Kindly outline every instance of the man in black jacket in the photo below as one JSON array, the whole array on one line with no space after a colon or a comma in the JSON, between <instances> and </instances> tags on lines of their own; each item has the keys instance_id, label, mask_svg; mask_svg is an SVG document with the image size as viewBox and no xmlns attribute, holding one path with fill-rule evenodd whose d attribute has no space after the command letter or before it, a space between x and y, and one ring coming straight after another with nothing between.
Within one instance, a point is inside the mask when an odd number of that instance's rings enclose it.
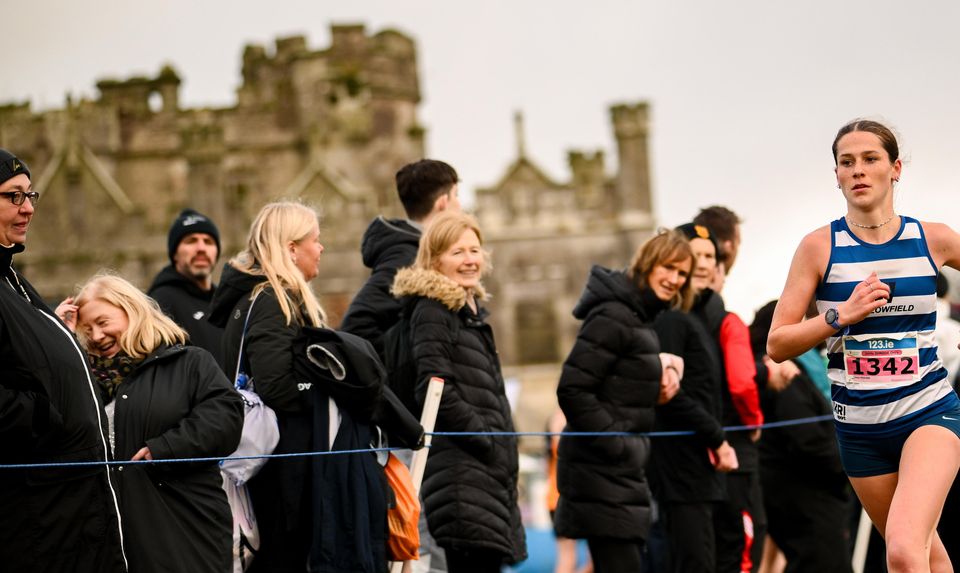
<instances>
[{"instance_id":1,"label":"man in black jacket","mask_svg":"<svg viewBox=\"0 0 960 573\"><path fill-rule=\"evenodd\" d=\"M368 339L383 356L383 334L399 320L401 304L389 291L398 268L411 265L415 260L422 231L436 214L448 209L460 210L457 172L449 165L439 160L423 159L403 166L396 174L396 183L399 196L408 219L386 219L382 215L373 220L364 234L361 249L364 264L373 272L350 304L341 326L342 330Z\"/></svg>"},{"instance_id":2,"label":"man in black jacket","mask_svg":"<svg viewBox=\"0 0 960 573\"><path fill-rule=\"evenodd\" d=\"M187 331L191 343L204 349L220 359L222 330L207 321L208 308L215 289L212 274L220 253L220 241L218 229L210 219L192 209L184 209L173 223L168 234L168 254L171 264L162 269L148 290L148 295L156 300L166 314Z\"/></svg>"}]
</instances>

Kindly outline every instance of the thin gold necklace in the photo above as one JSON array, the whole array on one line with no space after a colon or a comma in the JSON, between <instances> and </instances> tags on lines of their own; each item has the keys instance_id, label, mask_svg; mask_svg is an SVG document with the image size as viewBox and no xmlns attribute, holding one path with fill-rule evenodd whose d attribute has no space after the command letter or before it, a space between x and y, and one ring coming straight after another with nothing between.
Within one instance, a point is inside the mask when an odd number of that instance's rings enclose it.
<instances>
[{"instance_id":1,"label":"thin gold necklace","mask_svg":"<svg viewBox=\"0 0 960 573\"><path fill-rule=\"evenodd\" d=\"M871 230L878 229L884 226L890 222L897 214L892 214L889 218L882 222L878 224L872 225L864 225L856 222L851 219L847 216L845 217L846 221L854 226L859 228Z\"/></svg>"}]
</instances>

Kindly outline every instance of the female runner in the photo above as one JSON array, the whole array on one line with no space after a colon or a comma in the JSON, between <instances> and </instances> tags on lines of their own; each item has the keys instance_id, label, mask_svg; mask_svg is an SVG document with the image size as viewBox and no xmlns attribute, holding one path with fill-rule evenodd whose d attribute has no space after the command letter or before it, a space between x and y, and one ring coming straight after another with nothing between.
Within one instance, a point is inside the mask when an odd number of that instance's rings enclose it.
<instances>
[{"instance_id":1,"label":"female runner","mask_svg":"<svg viewBox=\"0 0 960 573\"><path fill-rule=\"evenodd\" d=\"M960 236L944 224L921 222L894 212L894 187L903 170L896 138L888 128L874 121L857 120L842 127L833 142L836 178L847 204L847 215L805 236L794 257L787 281L773 318L767 347L770 357L779 362L798 355L827 339L834 416L843 466L866 511L886 541L889 571L954 571L936 529L945 498L960 465L960 400L951 388L938 354L934 336L936 278L943 264L960 269ZM806 308L815 296L819 316L803 321Z\"/></svg>"}]
</instances>

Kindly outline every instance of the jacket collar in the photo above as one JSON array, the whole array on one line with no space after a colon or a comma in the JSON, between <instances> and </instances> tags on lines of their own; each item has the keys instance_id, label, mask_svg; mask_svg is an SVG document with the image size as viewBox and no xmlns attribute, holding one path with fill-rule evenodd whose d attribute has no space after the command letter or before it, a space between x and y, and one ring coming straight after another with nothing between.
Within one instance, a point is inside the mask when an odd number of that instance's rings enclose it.
<instances>
[{"instance_id":1,"label":"jacket collar","mask_svg":"<svg viewBox=\"0 0 960 573\"><path fill-rule=\"evenodd\" d=\"M0 245L0 270L6 271L6 269L10 268L12 264L12 258L14 255L24 251L26 247L21 243L15 243L9 246Z\"/></svg>"},{"instance_id":2,"label":"jacket collar","mask_svg":"<svg viewBox=\"0 0 960 573\"><path fill-rule=\"evenodd\" d=\"M453 280L436 271L409 267L398 270L390 293L399 298L410 296L420 296L436 300L455 313L467 305L467 292ZM487 295L482 286L478 285L474 292L475 297L481 301L487 299Z\"/></svg>"}]
</instances>

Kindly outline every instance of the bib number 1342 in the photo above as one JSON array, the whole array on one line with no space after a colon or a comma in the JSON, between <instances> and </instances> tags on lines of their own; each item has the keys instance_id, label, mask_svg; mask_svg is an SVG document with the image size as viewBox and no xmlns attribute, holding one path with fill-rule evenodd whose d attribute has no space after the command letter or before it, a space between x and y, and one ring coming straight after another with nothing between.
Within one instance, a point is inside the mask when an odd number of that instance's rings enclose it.
<instances>
[{"instance_id":1,"label":"bib number 1342","mask_svg":"<svg viewBox=\"0 0 960 573\"><path fill-rule=\"evenodd\" d=\"M888 357L884 358L872 357L849 358L847 369L855 375L877 376L883 373L890 376L905 375L915 375L918 371L914 357L909 356L903 357Z\"/></svg>"},{"instance_id":2,"label":"bib number 1342","mask_svg":"<svg viewBox=\"0 0 960 573\"><path fill-rule=\"evenodd\" d=\"M890 383L912 382L919 379L919 353L916 335L899 338L844 337L844 358L847 382Z\"/></svg>"}]
</instances>

